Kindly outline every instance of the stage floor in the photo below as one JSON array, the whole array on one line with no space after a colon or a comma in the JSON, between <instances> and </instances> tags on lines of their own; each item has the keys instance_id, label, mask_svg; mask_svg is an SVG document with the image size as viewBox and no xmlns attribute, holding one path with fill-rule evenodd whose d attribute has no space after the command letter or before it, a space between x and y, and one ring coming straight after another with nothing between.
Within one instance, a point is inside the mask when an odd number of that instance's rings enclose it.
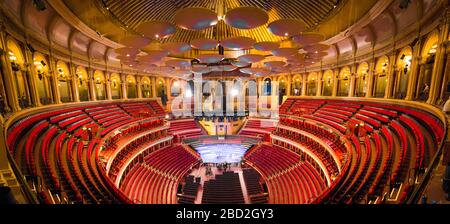
<instances>
[{"instance_id":1,"label":"stage floor","mask_svg":"<svg viewBox=\"0 0 450 224\"><path fill-rule=\"evenodd\" d=\"M212 143L207 144L203 144L191 145L200 155L204 163L237 163L241 162L242 158L247 150L250 148L248 145L228 143Z\"/></svg>"}]
</instances>

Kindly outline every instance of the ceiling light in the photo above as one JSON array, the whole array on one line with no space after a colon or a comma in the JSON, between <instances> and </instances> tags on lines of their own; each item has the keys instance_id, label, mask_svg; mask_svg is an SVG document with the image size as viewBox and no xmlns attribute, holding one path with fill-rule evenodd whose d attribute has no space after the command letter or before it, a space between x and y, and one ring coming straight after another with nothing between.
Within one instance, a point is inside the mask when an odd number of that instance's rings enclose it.
<instances>
[{"instance_id":1,"label":"ceiling light","mask_svg":"<svg viewBox=\"0 0 450 224\"><path fill-rule=\"evenodd\" d=\"M155 37L158 38L159 38L159 34L156 34Z\"/></svg>"},{"instance_id":2,"label":"ceiling light","mask_svg":"<svg viewBox=\"0 0 450 224\"><path fill-rule=\"evenodd\" d=\"M237 96L239 92L238 91L238 90L233 88L231 91L231 95L233 96Z\"/></svg>"},{"instance_id":3,"label":"ceiling light","mask_svg":"<svg viewBox=\"0 0 450 224\"><path fill-rule=\"evenodd\" d=\"M288 36L289 34L287 32L283 35Z\"/></svg>"},{"instance_id":4,"label":"ceiling light","mask_svg":"<svg viewBox=\"0 0 450 224\"><path fill-rule=\"evenodd\" d=\"M127 57L130 57L130 54L126 54Z\"/></svg>"}]
</instances>

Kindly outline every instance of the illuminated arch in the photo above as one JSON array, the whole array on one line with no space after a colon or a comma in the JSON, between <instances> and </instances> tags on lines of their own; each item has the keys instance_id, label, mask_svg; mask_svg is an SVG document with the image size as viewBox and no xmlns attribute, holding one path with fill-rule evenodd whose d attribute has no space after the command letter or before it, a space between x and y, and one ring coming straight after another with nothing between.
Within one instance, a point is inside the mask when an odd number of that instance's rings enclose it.
<instances>
[{"instance_id":1,"label":"illuminated arch","mask_svg":"<svg viewBox=\"0 0 450 224\"><path fill-rule=\"evenodd\" d=\"M57 71L58 87L60 94L60 98L61 102L71 102L72 96L71 90L72 84L70 71L68 67L66 62L59 60L56 65L57 65Z\"/></svg>"},{"instance_id":2,"label":"illuminated arch","mask_svg":"<svg viewBox=\"0 0 450 224\"><path fill-rule=\"evenodd\" d=\"M111 95L112 99L120 99L122 95L121 80L121 78L119 74L117 73L111 73L110 77Z\"/></svg>"},{"instance_id":3,"label":"illuminated arch","mask_svg":"<svg viewBox=\"0 0 450 224\"><path fill-rule=\"evenodd\" d=\"M94 82L96 94L96 99L99 100L106 100L106 91L105 76L103 72L99 70L96 70L94 73Z\"/></svg>"},{"instance_id":4,"label":"illuminated arch","mask_svg":"<svg viewBox=\"0 0 450 224\"><path fill-rule=\"evenodd\" d=\"M317 80L318 78L317 73L313 72L309 74L308 73L307 80L307 85L306 92L308 96L314 96L316 95L317 87Z\"/></svg>"},{"instance_id":5,"label":"illuminated arch","mask_svg":"<svg viewBox=\"0 0 450 224\"><path fill-rule=\"evenodd\" d=\"M369 66L367 62L363 62L358 65L355 83L355 97L362 97L366 96L367 90Z\"/></svg>"},{"instance_id":6,"label":"illuminated arch","mask_svg":"<svg viewBox=\"0 0 450 224\"><path fill-rule=\"evenodd\" d=\"M322 96L331 96L333 91L334 73L332 70L328 70L324 72L322 80L323 80Z\"/></svg>"},{"instance_id":7,"label":"illuminated arch","mask_svg":"<svg viewBox=\"0 0 450 224\"><path fill-rule=\"evenodd\" d=\"M35 70L37 76L36 79L36 83L37 91L39 95L40 101L41 104L45 105L49 104L53 102L53 93L52 89L53 87L51 84L49 74L49 64L46 57L42 54L38 52L34 52L33 55L33 67Z\"/></svg>"},{"instance_id":8,"label":"illuminated arch","mask_svg":"<svg viewBox=\"0 0 450 224\"><path fill-rule=\"evenodd\" d=\"M338 78L338 86L337 95L340 96L348 96L349 92L350 82L351 72L350 67L346 66L340 70L340 72Z\"/></svg>"},{"instance_id":9,"label":"illuminated arch","mask_svg":"<svg viewBox=\"0 0 450 224\"><path fill-rule=\"evenodd\" d=\"M87 72L85 68L81 66L78 66L76 69L76 75L77 85L80 101L89 101L90 95L89 91L88 76Z\"/></svg>"}]
</instances>

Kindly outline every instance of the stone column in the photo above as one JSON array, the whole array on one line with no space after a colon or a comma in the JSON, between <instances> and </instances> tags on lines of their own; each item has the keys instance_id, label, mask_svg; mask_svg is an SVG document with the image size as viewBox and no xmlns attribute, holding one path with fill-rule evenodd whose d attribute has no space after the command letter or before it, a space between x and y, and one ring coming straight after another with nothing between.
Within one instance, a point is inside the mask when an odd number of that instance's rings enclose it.
<instances>
[{"instance_id":1,"label":"stone column","mask_svg":"<svg viewBox=\"0 0 450 224\"><path fill-rule=\"evenodd\" d=\"M446 65L444 66L445 68L441 90L439 97L440 100L441 98L444 102L448 99L443 98L445 97L445 95L447 87L447 83L449 82L450 70L450 55L447 54L447 58Z\"/></svg>"},{"instance_id":2,"label":"stone column","mask_svg":"<svg viewBox=\"0 0 450 224\"><path fill-rule=\"evenodd\" d=\"M152 98L156 98L157 97L156 86L156 78L157 77L153 76L151 78L151 96Z\"/></svg>"},{"instance_id":3,"label":"stone column","mask_svg":"<svg viewBox=\"0 0 450 224\"><path fill-rule=\"evenodd\" d=\"M51 79L52 93L55 105L56 104L60 104L62 103L61 100L59 88L58 83L58 73L55 59L53 58L52 53L50 53L49 64L49 74Z\"/></svg>"},{"instance_id":4,"label":"stone column","mask_svg":"<svg viewBox=\"0 0 450 224\"><path fill-rule=\"evenodd\" d=\"M78 87L78 81L76 71L76 65L75 65L71 62L69 65L70 75L71 77L72 87L71 91L72 90L73 101L76 102L80 102Z\"/></svg>"},{"instance_id":5,"label":"stone column","mask_svg":"<svg viewBox=\"0 0 450 224\"><path fill-rule=\"evenodd\" d=\"M392 98L393 92L395 88L394 85L396 83L394 83L396 72L396 63L395 58L396 60L396 56L395 54L391 54L390 56L389 54L389 66L387 76L387 84L386 86L384 98L387 99L388 99Z\"/></svg>"},{"instance_id":6,"label":"stone column","mask_svg":"<svg viewBox=\"0 0 450 224\"><path fill-rule=\"evenodd\" d=\"M141 80L141 76L137 75L136 76L136 84L137 98L141 99L142 97L142 87Z\"/></svg>"},{"instance_id":7,"label":"stone column","mask_svg":"<svg viewBox=\"0 0 450 224\"><path fill-rule=\"evenodd\" d=\"M286 91L286 95L287 97L291 96L292 79L292 75L290 74L288 74L287 77Z\"/></svg>"},{"instance_id":8,"label":"stone column","mask_svg":"<svg viewBox=\"0 0 450 224\"><path fill-rule=\"evenodd\" d=\"M334 69L333 74L333 82L332 97L336 97L337 95L338 87L339 83L338 79L339 81L339 70L340 72L339 68L335 68L337 69Z\"/></svg>"},{"instance_id":9,"label":"stone column","mask_svg":"<svg viewBox=\"0 0 450 224\"><path fill-rule=\"evenodd\" d=\"M107 100L112 100L112 94L111 83L110 76L111 78L111 73L107 72L105 74L105 84L106 88Z\"/></svg>"},{"instance_id":10,"label":"stone column","mask_svg":"<svg viewBox=\"0 0 450 224\"><path fill-rule=\"evenodd\" d=\"M96 90L94 74L94 69L90 68L89 67L87 71L88 75L88 84L90 95L90 101L96 101Z\"/></svg>"},{"instance_id":11,"label":"stone column","mask_svg":"<svg viewBox=\"0 0 450 224\"><path fill-rule=\"evenodd\" d=\"M10 62L7 50L6 38L5 36L4 27L2 24L1 29L2 29L0 33L0 47L6 51L1 55L1 61L2 65L1 67L3 71L4 77L4 85L7 93L5 101L5 109L8 111L17 112L21 110L19 103L16 83L14 81L14 75L11 66L11 62Z\"/></svg>"},{"instance_id":12,"label":"stone column","mask_svg":"<svg viewBox=\"0 0 450 224\"><path fill-rule=\"evenodd\" d=\"M407 90L405 100L413 100L416 89L416 84L418 79L420 68L420 64L422 59L420 55L421 41L420 39L413 48L411 65L410 78L408 79Z\"/></svg>"},{"instance_id":13,"label":"stone column","mask_svg":"<svg viewBox=\"0 0 450 224\"><path fill-rule=\"evenodd\" d=\"M127 92L127 88L126 75L124 74L120 74L121 80L120 80L122 91L122 99L128 99Z\"/></svg>"},{"instance_id":14,"label":"stone column","mask_svg":"<svg viewBox=\"0 0 450 224\"><path fill-rule=\"evenodd\" d=\"M375 72L375 60L371 60L369 64L369 71L368 76L367 87L366 98L371 98L373 95L374 74Z\"/></svg>"},{"instance_id":15,"label":"stone column","mask_svg":"<svg viewBox=\"0 0 450 224\"><path fill-rule=\"evenodd\" d=\"M38 75L34 65L33 57L32 52L28 49L30 48L25 48L25 58L28 63L27 64L27 68L29 76L30 86L29 85L30 91L30 93L33 101L32 102L33 106L37 107L42 106L39 95L37 87L37 83L36 79Z\"/></svg>"},{"instance_id":16,"label":"stone column","mask_svg":"<svg viewBox=\"0 0 450 224\"><path fill-rule=\"evenodd\" d=\"M302 87L301 96L306 96L307 80L307 75L306 73L302 75Z\"/></svg>"},{"instance_id":17,"label":"stone column","mask_svg":"<svg viewBox=\"0 0 450 224\"><path fill-rule=\"evenodd\" d=\"M357 73L357 65L355 64L353 64L350 69L350 73L349 88L348 97L354 97L356 81Z\"/></svg>"},{"instance_id":18,"label":"stone column","mask_svg":"<svg viewBox=\"0 0 450 224\"><path fill-rule=\"evenodd\" d=\"M318 71L317 80L317 85L316 92L316 96L320 96L322 95L323 81L323 72L322 69L319 73Z\"/></svg>"},{"instance_id":19,"label":"stone column","mask_svg":"<svg viewBox=\"0 0 450 224\"><path fill-rule=\"evenodd\" d=\"M445 62L444 58L446 53L446 43L448 39L450 21L450 17L448 13L446 13L446 17L441 25L439 37L438 46L436 53L435 59L430 86L429 96L427 102L427 103L431 104L435 104L437 100L438 95L440 92L441 83L443 78L444 68Z\"/></svg>"},{"instance_id":20,"label":"stone column","mask_svg":"<svg viewBox=\"0 0 450 224\"><path fill-rule=\"evenodd\" d=\"M169 106L169 102L172 100L171 91L171 87L170 83L171 79L170 77L166 77L165 79L166 85L166 92L168 104Z\"/></svg>"}]
</instances>

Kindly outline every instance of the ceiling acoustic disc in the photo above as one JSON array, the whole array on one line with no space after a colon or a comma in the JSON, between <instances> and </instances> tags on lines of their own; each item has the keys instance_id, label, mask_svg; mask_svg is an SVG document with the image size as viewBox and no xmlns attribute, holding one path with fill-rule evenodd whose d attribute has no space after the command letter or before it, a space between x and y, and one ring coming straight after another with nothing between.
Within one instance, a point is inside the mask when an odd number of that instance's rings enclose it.
<instances>
[{"instance_id":1,"label":"ceiling acoustic disc","mask_svg":"<svg viewBox=\"0 0 450 224\"><path fill-rule=\"evenodd\" d=\"M218 20L217 14L212 10L205 8L201 8L194 7L190 8L184 8L175 13L174 20L175 24L179 26L180 28L188 30L202 30L208 28L217 24Z\"/></svg>"},{"instance_id":2,"label":"ceiling acoustic disc","mask_svg":"<svg viewBox=\"0 0 450 224\"><path fill-rule=\"evenodd\" d=\"M279 43L275 42L265 41L267 42L259 42L254 44L253 47L258 50L263 51L271 51L279 48Z\"/></svg>"},{"instance_id":3,"label":"ceiling acoustic disc","mask_svg":"<svg viewBox=\"0 0 450 224\"><path fill-rule=\"evenodd\" d=\"M269 24L268 27L269 31L275 35L280 36L289 37L297 35L303 32L306 28L306 26L302 21L294 19L280 19Z\"/></svg>"},{"instance_id":4,"label":"ceiling acoustic disc","mask_svg":"<svg viewBox=\"0 0 450 224\"><path fill-rule=\"evenodd\" d=\"M217 63L223 60L223 55L215 54L201 54L203 55L199 55L198 54L197 59L201 61L199 62L205 63L209 63L207 64L213 63Z\"/></svg>"},{"instance_id":5,"label":"ceiling acoustic disc","mask_svg":"<svg viewBox=\"0 0 450 224\"><path fill-rule=\"evenodd\" d=\"M151 41L148 39L144 37L137 35L130 35L123 38L119 41L119 43L125 46L135 48L141 48L149 44L150 44Z\"/></svg>"},{"instance_id":6,"label":"ceiling acoustic disc","mask_svg":"<svg viewBox=\"0 0 450 224\"><path fill-rule=\"evenodd\" d=\"M263 55L253 54L246 54L248 55L243 55L238 57L238 60L241 62L251 63L255 63L260 61L264 59L265 57Z\"/></svg>"},{"instance_id":7,"label":"ceiling acoustic disc","mask_svg":"<svg viewBox=\"0 0 450 224\"><path fill-rule=\"evenodd\" d=\"M316 44L312 45L309 45L302 48L309 53L313 53L318 52L327 51L330 47L329 45L321 44Z\"/></svg>"},{"instance_id":8,"label":"ceiling acoustic disc","mask_svg":"<svg viewBox=\"0 0 450 224\"><path fill-rule=\"evenodd\" d=\"M282 67L286 65L287 64L283 61L266 61L268 62L264 62L264 65L267 67L272 67L270 68L278 67Z\"/></svg>"},{"instance_id":9,"label":"ceiling acoustic disc","mask_svg":"<svg viewBox=\"0 0 450 224\"><path fill-rule=\"evenodd\" d=\"M242 73L253 75L260 76L265 76L270 74L270 71L266 69L262 68L241 68L239 71Z\"/></svg>"},{"instance_id":10,"label":"ceiling acoustic disc","mask_svg":"<svg viewBox=\"0 0 450 224\"><path fill-rule=\"evenodd\" d=\"M242 67L246 67L250 65L250 63L238 61L234 61L230 63L235 66L240 68Z\"/></svg>"},{"instance_id":11,"label":"ceiling acoustic disc","mask_svg":"<svg viewBox=\"0 0 450 224\"><path fill-rule=\"evenodd\" d=\"M165 62L166 66L177 67L187 67L191 65L190 61L178 59L170 59L172 60L168 60Z\"/></svg>"},{"instance_id":12,"label":"ceiling acoustic disc","mask_svg":"<svg viewBox=\"0 0 450 224\"><path fill-rule=\"evenodd\" d=\"M253 44L255 44L255 40L252 40L254 39L248 37L244 37L240 36L241 37L234 37L225 39L220 42L220 45L227 49L234 50L247 49L252 48Z\"/></svg>"},{"instance_id":13,"label":"ceiling acoustic disc","mask_svg":"<svg viewBox=\"0 0 450 224\"><path fill-rule=\"evenodd\" d=\"M307 54L307 58L312 59L320 59L328 55L328 53L326 52L315 52L313 53L309 53Z\"/></svg>"},{"instance_id":14,"label":"ceiling acoustic disc","mask_svg":"<svg viewBox=\"0 0 450 224\"><path fill-rule=\"evenodd\" d=\"M274 50L273 49L272 53L274 56L285 57L289 57L298 53L298 49L296 48L279 48Z\"/></svg>"},{"instance_id":15,"label":"ceiling acoustic disc","mask_svg":"<svg viewBox=\"0 0 450 224\"><path fill-rule=\"evenodd\" d=\"M204 74L211 72L210 68L205 66L199 66L193 65L191 68L191 72L195 73Z\"/></svg>"},{"instance_id":16,"label":"ceiling acoustic disc","mask_svg":"<svg viewBox=\"0 0 450 224\"><path fill-rule=\"evenodd\" d=\"M295 36L291 39L298 44L303 46L315 44L325 40L325 38L322 34L316 33L304 33Z\"/></svg>"},{"instance_id":17,"label":"ceiling acoustic disc","mask_svg":"<svg viewBox=\"0 0 450 224\"><path fill-rule=\"evenodd\" d=\"M192 49L193 48L201 50L207 50L216 48L218 46L218 42L216 40L205 38L201 38L193 40L191 42Z\"/></svg>"},{"instance_id":18,"label":"ceiling acoustic disc","mask_svg":"<svg viewBox=\"0 0 450 224\"><path fill-rule=\"evenodd\" d=\"M135 48L127 47L121 47L123 48L118 48L114 50L115 53L120 55L127 56L136 56L139 52L139 50Z\"/></svg>"},{"instance_id":19,"label":"ceiling acoustic disc","mask_svg":"<svg viewBox=\"0 0 450 224\"><path fill-rule=\"evenodd\" d=\"M148 38L155 39L162 38L166 38L172 35L176 32L176 27L170 23L166 21L148 21L142 23L137 26L136 31L142 34Z\"/></svg>"},{"instance_id":20,"label":"ceiling acoustic disc","mask_svg":"<svg viewBox=\"0 0 450 224\"><path fill-rule=\"evenodd\" d=\"M227 12L225 16L225 23L235 28L242 29L250 29L258 27L262 25L266 24L269 18L267 12L262 9L254 7L250 7L246 6L247 7L243 7L235 8Z\"/></svg>"},{"instance_id":21,"label":"ceiling acoustic disc","mask_svg":"<svg viewBox=\"0 0 450 224\"><path fill-rule=\"evenodd\" d=\"M191 46L189 44L182 42L168 42L166 43L165 43L161 46L162 48L163 49L170 52L172 54L180 54L188 51L191 50Z\"/></svg>"}]
</instances>

